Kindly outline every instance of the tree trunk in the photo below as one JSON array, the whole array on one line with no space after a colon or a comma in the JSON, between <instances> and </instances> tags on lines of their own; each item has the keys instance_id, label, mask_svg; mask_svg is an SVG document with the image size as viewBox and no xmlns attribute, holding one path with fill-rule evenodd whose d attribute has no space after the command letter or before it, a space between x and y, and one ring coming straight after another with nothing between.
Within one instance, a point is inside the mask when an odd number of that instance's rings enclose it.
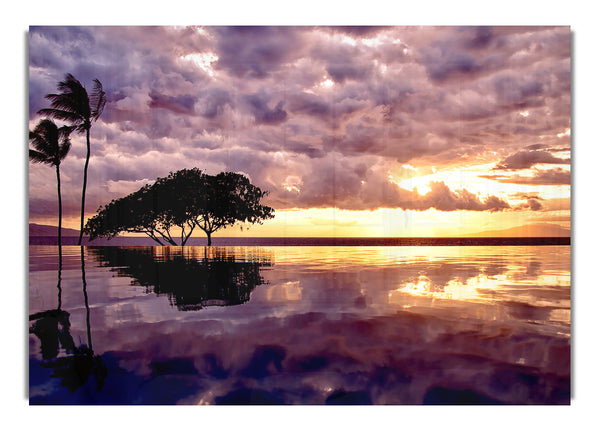
<instances>
[{"instance_id":1,"label":"tree trunk","mask_svg":"<svg viewBox=\"0 0 600 431\"><path fill-rule=\"evenodd\" d=\"M86 132L86 137L87 151L86 160L84 168L83 185L82 189L81 210L80 232L78 241L78 245L81 245L83 232L84 222L85 197L86 192L87 180L87 171L89 163L90 153L90 127L87 127Z\"/></svg>"},{"instance_id":2,"label":"tree trunk","mask_svg":"<svg viewBox=\"0 0 600 431\"><path fill-rule=\"evenodd\" d=\"M59 169L59 165L56 165L57 184L58 198L58 240L59 254L62 244L61 238L62 234L62 212L61 189L60 176Z\"/></svg>"},{"instance_id":3,"label":"tree trunk","mask_svg":"<svg viewBox=\"0 0 600 431\"><path fill-rule=\"evenodd\" d=\"M211 246L211 233L209 232L207 232L207 245L210 246Z\"/></svg>"}]
</instances>

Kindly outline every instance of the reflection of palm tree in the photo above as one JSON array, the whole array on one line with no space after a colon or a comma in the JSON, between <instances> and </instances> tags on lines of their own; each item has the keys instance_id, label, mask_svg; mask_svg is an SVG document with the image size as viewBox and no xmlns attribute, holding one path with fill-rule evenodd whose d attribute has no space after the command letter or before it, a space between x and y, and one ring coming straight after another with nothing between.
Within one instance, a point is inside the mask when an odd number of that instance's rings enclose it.
<instances>
[{"instance_id":1,"label":"reflection of palm tree","mask_svg":"<svg viewBox=\"0 0 600 431\"><path fill-rule=\"evenodd\" d=\"M76 347L70 332L69 312L60 310L61 298L60 282L61 278L61 261L59 257L59 309L46 311L30 315L29 320L35 320L29 332L34 334L40 339L43 359L42 367L54 369L52 377L61 378L61 385L67 387L72 393L86 383L92 373L95 378L98 391L103 387L107 374L107 369L103 359L100 355L94 355L92 347L90 319L90 311L88 301L83 248L82 246L81 257L81 265L84 299L86 311L87 343ZM59 344L65 350L66 356L58 357Z\"/></svg>"},{"instance_id":2,"label":"reflection of palm tree","mask_svg":"<svg viewBox=\"0 0 600 431\"><path fill-rule=\"evenodd\" d=\"M51 102L51 108L42 109L37 113L69 122L77 132L81 133L85 132L86 136L87 152L84 170L82 193L80 233L78 243L79 246L82 242L87 173L90 155L90 130L92 121L96 121L102 113L106 100L105 93L99 80L95 79L93 92L89 95L81 83L70 74L67 74L64 81L59 82L58 89L62 93L45 95Z\"/></svg>"},{"instance_id":3,"label":"reflection of palm tree","mask_svg":"<svg viewBox=\"0 0 600 431\"><path fill-rule=\"evenodd\" d=\"M30 315L29 320L34 322L29 332L35 334L40 340L43 360L55 358L58 354L59 346L61 346L67 351L73 351L75 347L70 332L69 312L61 310L62 300L61 276L62 270L62 251L59 245L59 260L57 290L58 290L58 304L57 309L52 310L48 310Z\"/></svg>"},{"instance_id":4,"label":"reflection of palm tree","mask_svg":"<svg viewBox=\"0 0 600 431\"><path fill-rule=\"evenodd\" d=\"M58 242L59 250L61 245L62 213L60 171L59 167L61 162L66 156L70 149L71 145L69 135L72 129L66 126L58 128L54 122L47 119L40 121L33 131L29 131L29 138L34 149L29 149L29 158L32 162L48 164L55 167L57 179L58 201Z\"/></svg>"},{"instance_id":5,"label":"reflection of palm tree","mask_svg":"<svg viewBox=\"0 0 600 431\"><path fill-rule=\"evenodd\" d=\"M81 259L82 287L83 285L84 302L86 310L86 322L87 332L88 346L91 352L92 348L91 334L90 315L90 310L88 302L87 287L86 279L85 274L85 266L84 249L85 248L81 247L80 255Z\"/></svg>"},{"instance_id":6,"label":"reflection of palm tree","mask_svg":"<svg viewBox=\"0 0 600 431\"><path fill-rule=\"evenodd\" d=\"M103 386L107 375L107 369L103 359L100 355L94 355L92 344L90 318L90 310L88 300L85 267L84 250L81 246L81 264L82 282L86 315L87 345L83 344L74 348L72 354L66 357L57 359L51 366L54 368L54 377L60 377L62 385L67 387L73 393L88 380L92 373L96 381L96 387L99 391Z\"/></svg>"}]
</instances>

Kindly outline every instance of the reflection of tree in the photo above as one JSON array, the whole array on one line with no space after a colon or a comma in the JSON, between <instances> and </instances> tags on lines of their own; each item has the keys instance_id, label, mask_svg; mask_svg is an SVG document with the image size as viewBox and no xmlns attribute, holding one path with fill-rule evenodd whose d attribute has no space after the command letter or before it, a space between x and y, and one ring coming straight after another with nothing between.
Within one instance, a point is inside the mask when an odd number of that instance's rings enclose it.
<instances>
[{"instance_id":1,"label":"reflection of tree","mask_svg":"<svg viewBox=\"0 0 600 431\"><path fill-rule=\"evenodd\" d=\"M99 260L122 276L132 277L141 285L150 288L157 294L168 294L171 304L182 310L196 310L213 305L225 306L242 304L249 300L251 291L257 286L265 283L260 274L261 266L270 266L270 258L264 255L254 256L236 256L219 247L209 249L205 248L203 256L192 256L180 249L144 247L129 248L119 247L89 247L89 249Z\"/></svg>"},{"instance_id":2,"label":"reflection of tree","mask_svg":"<svg viewBox=\"0 0 600 431\"><path fill-rule=\"evenodd\" d=\"M34 321L28 331L38 337L40 341L43 361L41 367L53 369L52 377L61 379L61 385L66 387L73 393L88 381L90 375L94 374L97 390L101 389L107 375L106 365L100 355L94 355L92 348L90 317L90 311L88 302L83 247L81 249L81 266L84 301L86 310L87 344L76 346L70 332L69 312L61 310L61 290L62 252L59 246L58 293L58 308L54 310L48 310L30 315L29 320ZM59 356L59 347L64 348L65 356Z\"/></svg>"},{"instance_id":3,"label":"reflection of tree","mask_svg":"<svg viewBox=\"0 0 600 431\"><path fill-rule=\"evenodd\" d=\"M42 356L44 360L56 358L61 345L66 351L70 351L74 350L74 343L70 333L70 328L69 313L61 309L62 301L61 274L62 276L62 249L59 245L58 250L59 258L57 287L58 293L57 308L36 313L29 316L29 320L34 322L28 331L35 335L40 339Z\"/></svg>"}]
</instances>

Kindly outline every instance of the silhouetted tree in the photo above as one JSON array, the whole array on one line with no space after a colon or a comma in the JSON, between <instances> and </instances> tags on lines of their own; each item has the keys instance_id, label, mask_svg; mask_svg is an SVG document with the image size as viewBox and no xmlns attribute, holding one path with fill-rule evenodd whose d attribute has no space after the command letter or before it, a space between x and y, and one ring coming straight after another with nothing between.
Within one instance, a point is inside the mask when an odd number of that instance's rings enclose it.
<instances>
[{"instance_id":1,"label":"silhouetted tree","mask_svg":"<svg viewBox=\"0 0 600 431\"><path fill-rule=\"evenodd\" d=\"M106 101L106 95L99 80L94 79L94 87L92 92L89 96L84 86L76 79L71 74L67 74L64 81L59 82L57 87L60 93L45 95L51 102L51 108L42 109L37 113L68 122L79 133L86 133L86 139L87 151L84 172L82 191L80 233L77 245L81 245L84 223L85 198L87 182L87 171L89 163L90 153L90 130L92 122L97 120L103 111Z\"/></svg>"},{"instance_id":2,"label":"silhouetted tree","mask_svg":"<svg viewBox=\"0 0 600 431\"><path fill-rule=\"evenodd\" d=\"M199 168L181 170L159 179L152 185L147 185L129 195L111 202L98 210L97 215L89 219L84 230L89 236L90 240L100 237L111 238L121 232L144 233L163 246L162 240L171 245L178 245L171 231L174 227L180 229L180 245L185 245L196 227L207 233L208 245L211 245L211 235L219 229L239 223L259 223L273 217L273 209L260 203L261 199L269 193L253 185L245 176L231 172L223 173L214 176L205 174Z\"/></svg>"},{"instance_id":3,"label":"silhouetted tree","mask_svg":"<svg viewBox=\"0 0 600 431\"><path fill-rule=\"evenodd\" d=\"M42 119L37 125L34 130L29 132L29 140L34 149L29 149L29 160L35 163L44 163L55 167L57 179L58 203L58 246L61 247L62 211L60 172L60 163L66 156L70 149L71 145L69 135L72 130L69 126L58 127L53 121L46 119Z\"/></svg>"}]
</instances>

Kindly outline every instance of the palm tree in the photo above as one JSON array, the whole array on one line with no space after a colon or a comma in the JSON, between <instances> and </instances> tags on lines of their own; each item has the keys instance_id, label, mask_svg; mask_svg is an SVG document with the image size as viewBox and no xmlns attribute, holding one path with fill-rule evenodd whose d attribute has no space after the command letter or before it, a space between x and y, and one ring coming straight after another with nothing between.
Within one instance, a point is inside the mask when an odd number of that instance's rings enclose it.
<instances>
[{"instance_id":1,"label":"palm tree","mask_svg":"<svg viewBox=\"0 0 600 431\"><path fill-rule=\"evenodd\" d=\"M78 245L81 245L84 223L85 198L87 182L87 171L89 163L90 153L90 133L91 123L99 118L104 108L106 101L106 95L99 80L94 78L94 87L92 92L89 96L83 85L76 79L71 74L67 74L64 81L59 82L57 87L60 93L56 94L49 94L44 96L51 101L51 108L42 109L37 113L39 114L66 121L79 133L86 133L87 154L84 168L84 172L81 203L81 216L80 231Z\"/></svg>"},{"instance_id":2,"label":"palm tree","mask_svg":"<svg viewBox=\"0 0 600 431\"><path fill-rule=\"evenodd\" d=\"M34 130L29 132L29 138L34 149L29 149L29 159L35 163L43 163L56 167L58 198L58 245L60 251L61 243L62 215L60 172L59 166L61 162L66 156L70 149L71 145L69 135L72 131L71 127L65 126L58 128L56 124L52 121L47 119L43 119L37 125Z\"/></svg>"}]
</instances>

